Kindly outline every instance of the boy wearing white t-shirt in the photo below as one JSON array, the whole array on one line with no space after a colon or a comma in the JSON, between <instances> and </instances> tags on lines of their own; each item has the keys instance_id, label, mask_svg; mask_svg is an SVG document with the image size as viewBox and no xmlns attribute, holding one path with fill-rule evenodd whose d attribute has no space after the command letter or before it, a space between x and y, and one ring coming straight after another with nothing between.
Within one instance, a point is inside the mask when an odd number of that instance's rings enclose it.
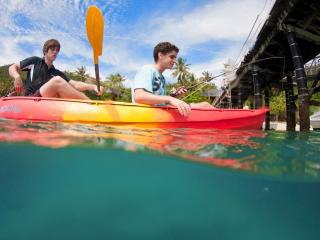
<instances>
[{"instance_id":1,"label":"boy wearing white t-shirt","mask_svg":"<svg viewBox=\"0 0 320 240\"><path fill-rule=\"evenodd\" d=\"M191 106L183 101L175 97L170 96L166 96L165 86L166 82L164 76L161 74L167 69L172 69L176 61L177 56L179 49L174 45L168 42L161 42L155 46L153 54L155 62L155 64L143 66L139 72L135 76L132 88L132 101L143 104L169 104L173 106L177 107L181 115L186 116L190 115L191 107L198 107L213 108L209 103L205 103L193 104ZM178 97L184 94L187 90L183 87L181 87L173 94Z\"/></svg>"}]
</instances>

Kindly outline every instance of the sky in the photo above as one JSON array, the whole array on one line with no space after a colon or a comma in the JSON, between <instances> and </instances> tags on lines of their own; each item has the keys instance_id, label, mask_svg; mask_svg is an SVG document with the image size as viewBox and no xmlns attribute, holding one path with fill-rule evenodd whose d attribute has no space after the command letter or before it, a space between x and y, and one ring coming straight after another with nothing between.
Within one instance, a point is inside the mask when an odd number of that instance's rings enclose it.
<instances>
[{"instance_id":1,"label":"sky","mask_svg":"<svg viewBox=\"0 0 320 240\"><path fill-rule=\"evenodd\" d=\"M75 71L79 67L84 66L90 75L94 77L93 51L87 39L85 23L86 10L91 5L95 5L102 11L104 18L103 56L99 57L100 77L104 80L111 74L119 73L126 78L125 84L128 88L137 71L144 65L153 63L153 49L156 44L163 41L168 41L178 46L180 50L179 56L185 59L190 66L190 71L199 77L203 71L208 71L215 76L221 73L225 63L232 62L237 64L253 45L256 37L268 16L275 0L158 0L107 0L103 1L65 0L0 0L0 65L10 64L31 56L42 56L42 47L45 40L53 38L58 39L61 44L61 49L57 59L54 63L55 67L61 70ZM169 82L176 82L168 69L164 74ZM215 84L221 86L221 78Z\"/></svg>"}]
</instances>

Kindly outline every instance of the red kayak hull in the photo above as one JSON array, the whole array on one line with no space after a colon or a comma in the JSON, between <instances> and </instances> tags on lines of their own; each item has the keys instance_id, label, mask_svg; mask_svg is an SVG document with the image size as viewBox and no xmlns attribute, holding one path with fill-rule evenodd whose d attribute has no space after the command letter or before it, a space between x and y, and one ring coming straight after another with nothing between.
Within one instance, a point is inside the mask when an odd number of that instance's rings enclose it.
<instances>
[{"instance_id":1,"label":"red kayak hull","mask_svg":"<svg viewBox=\"0 0 320 240\"><path fill-rule=\"evenodd\" d=\"M21 120L38 121L75 122L90 123L98 123L114 125L121 125L141 127L180 128L206 128L229 129L261 129L266 113L269 109L265 108L255 110L239 109L192 109L191 114L187 117L181 116L176 108L168 106L162 107L128 103L107 101L98 101L88 100L90 101L50 98L20 97L6 97L0 99L0 118Z\"/></svg>"}]
</instances>

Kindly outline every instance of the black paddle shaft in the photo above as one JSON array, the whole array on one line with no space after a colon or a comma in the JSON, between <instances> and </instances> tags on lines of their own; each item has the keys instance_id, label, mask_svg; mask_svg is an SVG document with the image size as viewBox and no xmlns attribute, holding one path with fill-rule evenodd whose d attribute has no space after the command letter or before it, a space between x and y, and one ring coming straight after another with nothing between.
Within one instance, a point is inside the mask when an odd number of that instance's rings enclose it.
<instances>
[{"instance_id":1,"label":"black paddle shaft","mask_svg":"<svg viewBox=\"0 0 320 240\"><path fill-rule=\"evenodd\" d=\"M97 64L95 64L95 70L96 80L98 92L100 92L100 85L99 70L99 65Z\"/></svg>"}]
</instances>

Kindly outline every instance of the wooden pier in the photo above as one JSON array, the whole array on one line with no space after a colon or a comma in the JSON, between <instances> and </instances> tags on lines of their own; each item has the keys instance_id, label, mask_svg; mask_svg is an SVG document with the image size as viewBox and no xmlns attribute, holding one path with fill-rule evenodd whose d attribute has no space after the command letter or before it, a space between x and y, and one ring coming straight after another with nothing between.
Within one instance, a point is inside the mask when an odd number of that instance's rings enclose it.
<instances>
[{"instance_id":1,"label":"wooden pier","mask_svg":"<svg viewBox=\"0 0 320 240\"><path fill-rule=\"evenodd\" d=\"M254 108L259 108L264 104L268 107L271 87L285 90L286 101L287 131L294 131L296 124L296 111L299 111L300 131L309 131L310 127L309 112L309 104L320 105L318 102L310 102L311 96L320 91L318 84L320 77L319 72L314 72L312 77L313 81L312 86L308 88L305 64L316 58L320 51L320 0L277 0L272 9L269 17L264 24L253 47L245 56L236 73L236 79L231 85L232 105L242 109L244 101L249 97L252 96L254 100ZM270 125L270 116L267 116L266 123L266 130ZM294 92L294 85L296 85L298 90L296 96ZM298 107L295 105L296 99Z\"/></svg>"}]
</instances>

